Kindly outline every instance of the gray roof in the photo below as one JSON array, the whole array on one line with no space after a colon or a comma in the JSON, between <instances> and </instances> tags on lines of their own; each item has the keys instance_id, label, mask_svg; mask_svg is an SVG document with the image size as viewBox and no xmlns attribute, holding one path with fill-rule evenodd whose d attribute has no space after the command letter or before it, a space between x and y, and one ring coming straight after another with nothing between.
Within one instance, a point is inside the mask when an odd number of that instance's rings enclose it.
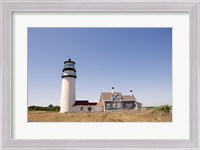
<instances>
[{"instance_id":1,"label":"gray roof","mask_svg":"<svg viewBox=\"0 0 200 150\"><path fill-rule=\"evenodd\" d=\"M122 97L122 101L136 101L136 97L135 99L134 95L122 95L122 93L120 92L113 92L115 93L109 92L102 92L100 96L100 100L112 100L112 95L114 94L118 94Z\"/></svg>"}]
</instances>

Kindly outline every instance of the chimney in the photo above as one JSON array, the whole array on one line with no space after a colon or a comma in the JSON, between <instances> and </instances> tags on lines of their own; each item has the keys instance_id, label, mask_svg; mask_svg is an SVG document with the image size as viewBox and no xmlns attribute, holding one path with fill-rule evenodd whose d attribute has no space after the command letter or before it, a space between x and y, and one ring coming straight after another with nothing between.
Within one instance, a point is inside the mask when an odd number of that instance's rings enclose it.
<instances>
[{"instance_id":1,"label":"chimney","mask_svg":"<svg viewBox=\"0 0 200 150\"><path fill-rule=\"evenodd\" d=\"M114 87L112 87L112 93L114 93Z\"/></svg>"},{"instance_id":2,"label":"chimney","mask_svg":"<svg viewBox=\"0 0 200 150\"><path fill-rule=\"evenodd\" d=\"M130 90L130 96L132 96L132 90Z\"/></svg>"}]
</instances>

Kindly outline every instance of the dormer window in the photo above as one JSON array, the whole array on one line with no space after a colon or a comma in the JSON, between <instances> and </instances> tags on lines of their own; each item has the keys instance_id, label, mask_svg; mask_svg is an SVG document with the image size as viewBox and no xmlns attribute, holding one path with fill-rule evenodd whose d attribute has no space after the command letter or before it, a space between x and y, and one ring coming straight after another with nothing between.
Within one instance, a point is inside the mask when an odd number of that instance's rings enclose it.
<instances>
[{"instance_id":1,"label":"dormer window","mask_svg":"<svg viewBox=\"0 0 200 150\"><path fill-rule=\"evenodd\" d=\"M112 100L115 100L115 95L112 95Z\"/></svg>"}]
</instances>

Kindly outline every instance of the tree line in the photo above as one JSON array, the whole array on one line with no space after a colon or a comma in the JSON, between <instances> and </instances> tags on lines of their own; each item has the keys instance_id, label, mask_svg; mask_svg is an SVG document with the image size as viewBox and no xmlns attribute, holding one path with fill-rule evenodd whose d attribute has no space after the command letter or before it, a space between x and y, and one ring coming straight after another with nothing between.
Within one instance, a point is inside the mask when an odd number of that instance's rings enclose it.
<instances>
[{"instance_id":1,"label":"tree line","mask_svg":"<svg viewBox=\"0 0 200 150\"><path fill-rule=\"evenodd\" d=\"M32 105L34 106L29 106L28 109L30 111L52 111L59 112L60 110L60 106L53 106L51 103L50 105L46 107L44 106L38 106Z\"/></svg>"}]
</instances>

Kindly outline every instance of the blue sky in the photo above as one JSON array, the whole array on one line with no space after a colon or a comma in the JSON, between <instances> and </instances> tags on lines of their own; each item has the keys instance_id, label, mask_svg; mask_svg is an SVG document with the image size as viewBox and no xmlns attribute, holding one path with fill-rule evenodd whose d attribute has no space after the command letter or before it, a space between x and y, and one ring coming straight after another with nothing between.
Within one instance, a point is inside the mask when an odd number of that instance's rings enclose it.
<instances>
[{"instance_id":1,"label":"blue sky","mask_svg":"<svg viewBox=\"0 0 200 150\"><path fill-rule=\"evenodd\" d=\"M100 93L103 92L110 92L113 85L116 91L122 92L122 94L127 95L129 94L129 90L132 89L137 100L145 106L172 104L172 28L28 28L28 106L33 105L48 106L49 104L60 105L61 87L62 80L61 75L64 61L70 58L76 62L77 73L76 86L76 95L77 99L86 99L90 101L99 101Z\"/></svg>"}]
</instances>

